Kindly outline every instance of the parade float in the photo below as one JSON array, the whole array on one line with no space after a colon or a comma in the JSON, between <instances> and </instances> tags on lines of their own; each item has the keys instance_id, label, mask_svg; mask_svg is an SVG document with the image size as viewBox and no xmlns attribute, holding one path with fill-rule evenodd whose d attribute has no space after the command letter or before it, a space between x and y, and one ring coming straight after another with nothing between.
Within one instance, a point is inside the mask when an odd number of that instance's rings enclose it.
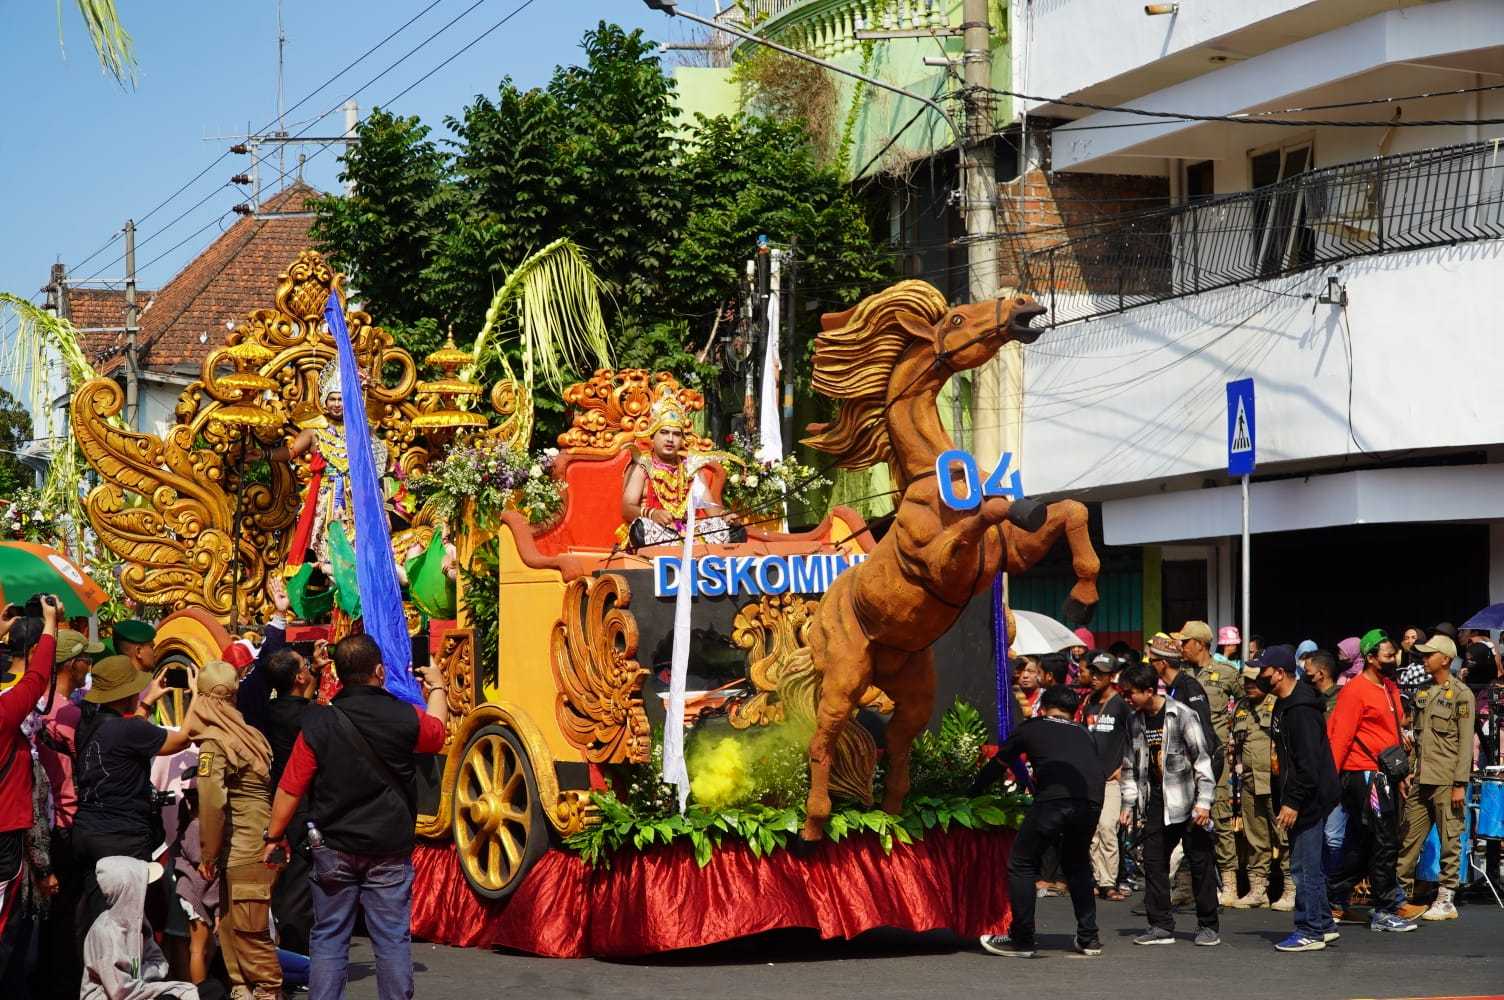
<instances>
[{"instance_id":1,"label":"parade float","mask_svg":"<svg viewBox=\"0 0 1504 1000\"><path fill-rule=\"evenodd\" d=\"M447 745L423 769L412 928L423 939L560 956L627 956L701 945L788 926L846 938L878 926L977 934L1005 929L1007 851L1024 802L1017 794L967 794L986 744L1008 725L1007 611L998 574L1025 572L1061 537L1068 541L1077 578L1069 612L1085 616L1096 602L1096 566L1081 505L976 495L955 505L951 469L936 460L953 450L935 403L949 377L987 362L1009 339L1032 341L1037 307L1027 296L953 308L928 284L906 280L822 321L811 384L836 402L836 417L807 440L835 468L888 464L901 494L893 519L874 525L838 506L807 531L780 531L785 497L808 490L818 471L752 462L692 429L704 398L669 373L603 368L562 390L568 421L555 446L530 454L534 353L523 375L479 385L475 351L449 345L418 363L364 312L346 306L339 274L308 250L286 270L269 307L250 312L205 359L163 437L122 427L120 385L93 378L73 394L73 435L98 480L84 507L97 538L125 563L119 581L133 601L173 609L158 629L164 665L217 658L242 630L267 619L282 587L301 618L288 637L339 639L374 615L368 574L392 568L403 586L401 624L415 660L430 656L446 677L450 715ZM623 481L665 420L684 428L682 468L652 481L677 517L700 505L729 512L741 526L730 538L635 546L623 522ZM382 481L379 525L342 516L364 453ZM481 340L498 336L494 306Z\"/></svg>"}]
</instances>

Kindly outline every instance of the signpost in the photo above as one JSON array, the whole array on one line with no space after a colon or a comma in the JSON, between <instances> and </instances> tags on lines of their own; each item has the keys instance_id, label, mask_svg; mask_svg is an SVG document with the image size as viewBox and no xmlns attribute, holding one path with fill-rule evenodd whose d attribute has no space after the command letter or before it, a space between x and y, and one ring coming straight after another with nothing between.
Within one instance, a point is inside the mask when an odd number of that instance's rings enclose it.
<instances>
[{"instance_id":1,"label":"signpost","mask_svg":"<svg viewBox=\"0 0 1504 1000\"><path fill-rule=\"evenodd\" d=\"M1242 508L1241 574L1242 578L1242 660L1246 665L1248 658L1248 645L1251 632L1250 611L1250 516L1249 477L1255 466L1256 458L1256 436L1254 379L1247 378L1227 383L1227 467L1229 475L1239 476L1241 480Z\"/></svg>"}]
</instances>

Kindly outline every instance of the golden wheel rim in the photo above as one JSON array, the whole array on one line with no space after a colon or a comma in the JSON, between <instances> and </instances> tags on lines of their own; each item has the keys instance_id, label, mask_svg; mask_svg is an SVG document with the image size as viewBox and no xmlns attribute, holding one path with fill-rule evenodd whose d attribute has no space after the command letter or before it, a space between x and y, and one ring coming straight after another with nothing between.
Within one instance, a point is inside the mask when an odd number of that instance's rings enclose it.
<instances>
[{"instance_id":1,"label":"golden wheel rim","mask_svg":"<svg viewBox=\"0 0 1504 1000\"><path fill-rule=\"evenodd\" d=\"M511 882L521 867L532 822L531 807L524 762L516 749L499 732L480 735L467 750L461 764L456 785L456 844L467 873L476 884L497 892Z\"/></svg>"}]
</instances>

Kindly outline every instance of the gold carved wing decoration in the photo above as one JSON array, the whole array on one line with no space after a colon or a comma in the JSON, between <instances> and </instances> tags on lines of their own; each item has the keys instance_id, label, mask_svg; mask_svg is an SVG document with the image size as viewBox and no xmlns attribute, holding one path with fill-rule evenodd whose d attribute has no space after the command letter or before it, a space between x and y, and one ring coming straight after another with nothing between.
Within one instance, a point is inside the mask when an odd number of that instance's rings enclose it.
<instances>
[{"instance_id":1,"label":"gold carved wing decoration","mask_svg":"<svg viewBox=\"0 0 1504 1000\"><path fill-rule=\"evenodd\" d=\"M564 737L592 763L646 763L650 757L651 737L642 697L643 682L648 673L636 660L638 636L636 621L628 610L631 594L625 578L609 573L597 577L573 579L565 591L562 615L554 627L551 642L551 663L557 687L556 717Z\"/></svg>"}]
</instances>

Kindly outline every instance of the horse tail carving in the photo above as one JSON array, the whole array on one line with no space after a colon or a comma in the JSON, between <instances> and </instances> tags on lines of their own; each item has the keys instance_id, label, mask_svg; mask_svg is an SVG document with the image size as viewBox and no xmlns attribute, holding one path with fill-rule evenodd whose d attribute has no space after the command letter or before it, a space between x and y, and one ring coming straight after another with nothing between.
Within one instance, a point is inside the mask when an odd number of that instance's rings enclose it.
<instances>
[{"instance_id":1,"label":"horse tail carving","mask_svg":"<svg viewBox=\"0 0 1504 1000\"><path fill-rule=\"evenodd\" d=\"M852 309L822 318L823 332L816 337L812 388L840 402L837 417L832 423L811 424L805 445L837 457L837 467L862 470L889 460L893 454L884 415L890 378L899 356L917 339L929 339L931 327L947 312L946 297L927 282L909 279L868 297Z\"/></svg>"}]
</instances>

